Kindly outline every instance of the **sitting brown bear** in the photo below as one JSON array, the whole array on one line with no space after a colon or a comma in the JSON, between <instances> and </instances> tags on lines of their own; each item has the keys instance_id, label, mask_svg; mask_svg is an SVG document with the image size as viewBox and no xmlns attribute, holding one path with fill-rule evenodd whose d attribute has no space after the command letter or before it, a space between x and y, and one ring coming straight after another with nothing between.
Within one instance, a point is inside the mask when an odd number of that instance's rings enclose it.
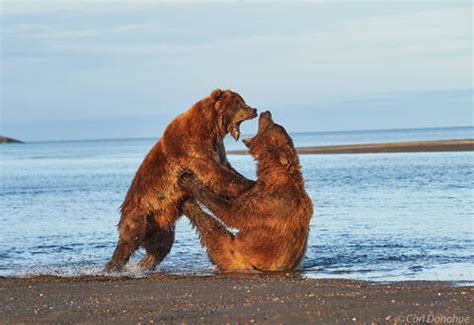
<instances>
[{"instance_id":1,"label":"sitting brown bear","mask_svg":"<svg viewBox=\"0 0 474 325\"><path fill-rule=\"evenodd\" d=\"M213 192L191 174L184 174L181 178L180 184L197 200L204 204L222 222L203 212L197 203L191 199L183 203L183 211L198 230L202 243L206 247L210 260L220 269L226 271L256 270L263 271L292 270L298 266L304 255L306 247L310 220L313 212L311 200L305 191L297 154L291 139L284 128L274 123L269 112L260 115L258 133L254 138L243 140L256 160L258 181L252 188L236 199L226 199ZM235 237L225 226L239 229Z\"/></svg>"},{"instance_id":2,"label":"sitting brown bear","mask_svg":"<svg viewBox=\"0 0 474 325\"><path fill-rule=\"evenodd\" d=\"M174 229L175 223L181 212L181 207L185 194L178 184L179 177L184 170L192 171L213 191L223 196L234 197L249 189L255 183L245 178L234 170L227 160L223 143L223 139L229 132L237 141L240 135L240 125L243 121L257 117L256 109L247 106L240 94L227 90L216 89L208 96L194 104L191 108L174 119L165 130L161 138L147 155L135 175L121 208L121 218L118 225L119 237L117 246L110 261L105 268L106 271L117 270L126 264L130 256L142 244L147 253L140 263L143 268L153 269L169 252L174 241Z\"/></svg>"}]
</instances>

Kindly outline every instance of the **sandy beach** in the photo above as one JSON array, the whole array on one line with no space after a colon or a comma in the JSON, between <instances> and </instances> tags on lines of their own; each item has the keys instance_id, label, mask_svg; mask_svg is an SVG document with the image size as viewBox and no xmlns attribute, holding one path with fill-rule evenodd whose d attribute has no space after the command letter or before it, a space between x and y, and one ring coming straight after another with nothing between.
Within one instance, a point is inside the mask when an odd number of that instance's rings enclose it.
<instances>
[{"instance_id":1,"label":"sandy beach","mask_svg":"<svg viewBox=\"0 0 474 325\"><path fill-rule=\"evenodd\" d=\"M241 323L332 323L365 323L376 322L392 324L434 319L441 320L445 317L454 317L467 323L472 323L472 305L474 298L474 288L458 286L443 282L401 282L389 284L379 284L357 281L324 279L318 280L300 278L296 275L220 275L204 277L163 275L156 273L145 278L133 279L129 278L91 277L64 278L49 276L42 276L30 278L0 278L1 320L3 324L44 322L51 323L126 323L131 324L168 323L223 323L227 321Z\"/></svg>"},{"instance_id":2,"label":"sandy beach","mask_svg":"<svg viewBox=\"0 0 474 325\"><path fill-rule=\"evenodd\" d=\"M341 154L372 153L391 153L414 152L436 152L459 151L474 151L474 139L466 139L464 140L446 140L424 141L393 142L387 143L360 144L352 145L338 145L330 146L308 147L302 147L296 148L299 154ZM247 154L247 150L235 150L233 151L228 151L228 154L239 154L237 155Z\"/></svg>"}]
</instances>

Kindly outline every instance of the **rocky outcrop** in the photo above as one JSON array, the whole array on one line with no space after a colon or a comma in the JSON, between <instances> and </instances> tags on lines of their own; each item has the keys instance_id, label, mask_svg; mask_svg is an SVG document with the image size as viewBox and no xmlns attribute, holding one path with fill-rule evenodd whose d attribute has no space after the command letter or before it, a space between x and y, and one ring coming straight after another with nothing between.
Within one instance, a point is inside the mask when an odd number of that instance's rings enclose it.
<instances>
[{"instance_id":1,"label":"rocky outcrop","mask_svg":"<svg viewBox=\"0 0 474 325\"><path fill-rule=\"evenodd\" d=\"M0 144L17 143L23 143L23 142L18 140L2 136L0 136Z\"/></svg>"}]
</instances>

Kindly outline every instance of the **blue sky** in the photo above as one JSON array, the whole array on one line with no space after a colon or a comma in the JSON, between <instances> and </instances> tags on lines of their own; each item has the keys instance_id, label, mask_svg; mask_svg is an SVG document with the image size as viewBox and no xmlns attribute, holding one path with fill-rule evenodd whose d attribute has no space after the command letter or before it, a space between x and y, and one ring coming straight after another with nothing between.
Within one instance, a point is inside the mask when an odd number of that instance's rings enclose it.
<instances>
[{"instance_id":1,"label":"blue sky","mask_svg":"<svg viewBox=\"0 0 474 325\"><path fill-rule=\"evenodd\" d=\"M292 132L453 126L473 125L473 94L472 27L473 7L471 2L389 1L310 1L306 2L282 1L222 1L218 2L190 1L103 2L95 1L4 1L1 8L1 134L26 140L45 140L140 137L157 137L172 118L217 87L233 89L241 93L248 103L262 110L271 110L278 121ZM243 125L243 132L254 132L256 122Z\"/></svg>"}]
</instances>

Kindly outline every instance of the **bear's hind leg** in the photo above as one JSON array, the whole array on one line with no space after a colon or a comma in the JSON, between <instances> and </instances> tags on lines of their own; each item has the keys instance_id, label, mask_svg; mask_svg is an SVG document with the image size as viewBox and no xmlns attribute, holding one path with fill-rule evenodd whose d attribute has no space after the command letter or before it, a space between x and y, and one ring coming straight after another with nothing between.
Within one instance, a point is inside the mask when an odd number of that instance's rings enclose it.
<instances>
[{"instance_id":1,"label":"bear's hind leg","mask_svg":"<svg viewBox=\"0 0 474 325\"><path fill-rule=\"evenodd\" d=\"M193 225L197 228L201 242L207 249L208 256L212 263L220 269L224 271L253 270L255 269L248 263L244 259L241 254L237 251L234 239L234 235L226 229L226 228L221 222L204 212L194 200L187 200L183 205L183 212L190 220Z\"/></svg>"},{"instance_id":2,"label":"bear's hind leg","mask_svg":"<svg viewBox=\"0 0 474 325\"><path fill-rule=\"evenodd\" d=\"M118 226L119 230L119 240L112 257L105 267L105 272L114 271L119 271L128 261L130 257L139 247L145 237L146 229L146 216L122 216Z\"/></svg>"},{"instance_id":3,"label":"bear's hind leg","mask_svg":"<svg viewBox=\"0 0 474 325\"><path fill-rule=\"evenodd\" d=\"M175 235L175 225L180 213L178 208L179 204L171 204L163 208L155 211L148 215L147 228L147 232L142 244L145 249L146 254L139 263L139 266L145 269L152 270L168 255L174 243Z\"/></svg>"},{"instance_id":4,"label":"bear's hind leg","mask_svg":"<svg viewBox=\"0 0 474 325\"><path fill-rule=\"evenodd\" d=\"M146 254L139 263L139 266L143 268L148 270L152 270L167 256L171 249L174 242L175 234L175 224L167 228L161 228L157 225L153 225L149 230L142 244L145 249Z\"/></svg>"}]
</instances>

